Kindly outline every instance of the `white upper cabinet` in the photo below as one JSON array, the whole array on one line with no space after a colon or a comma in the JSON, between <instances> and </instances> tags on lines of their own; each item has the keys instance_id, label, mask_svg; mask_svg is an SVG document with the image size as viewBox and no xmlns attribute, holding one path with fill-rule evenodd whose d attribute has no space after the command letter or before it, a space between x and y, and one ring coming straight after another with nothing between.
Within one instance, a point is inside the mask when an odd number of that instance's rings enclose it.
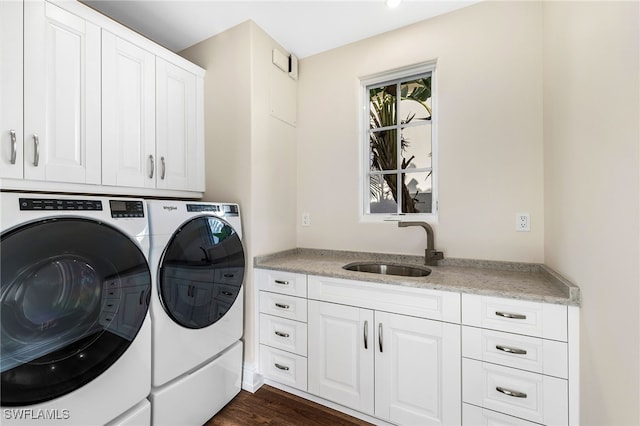
<instances>
[{"instance_id":1,"label":"white upper cabinet","mask_svg":"<svg viewBox=\"0 0 640 426\"><path fill-rule=\"evenodd\" d=\"M106 185L191 191L204 191L204 157L202 79L190 72L142 48L107 31L103 31L102 48L102 88L103 92L102 127L102 183Z\"/></svg>"},{"instance_id":2,"label":"white upper cabinet","mask_svg":"<svg viewBox=\"0 0 640 426\"><path fill-rule=\"evenodd\" d=\"M101 159L100 146L100 27L50 3L42 1L26 1L24 7L24 179L99 184L101 179L100 172Z\"/></svg>"},{"instance_id":3,"label":"white upper cabinet","mask_svg":"<svg viewBox=\"0 0 640 426\"><path fill-rule=\"evenodd\" d=\"M23 48L22 44L23 30L23 6L21 2L11 1L0 1L0 177L13 178L23 178L23 95L22 91L23 85Z\"/></svg>"},{"instance_id":4,"label":"white upper cabinet","mask_svg":"<svg viewBox=\"0 0 640 426\"><path fill-rule=\"evenodd\" d=\"M76 1L14 0L0 1L0 188L5 189L100 193L148 196L199 197L205 190L204 143L204 70Z\"/></svg>"},{"instance_id":5,"label":"white upper cabinet","mask_svg":"<svg viewBox=\"0 0 640 426\"><path fill-rule=\"evenodd\" d=\"M158 57L156 63L156 148L158 169L156 175L157 187L163 189L184 190L188 189L204 191L204 152L202 116L202 101L201 97L202 89L201 85L202 79L198 79L196 75L163 59Z\"/></svg>"},{"instance_id":6,"label":"white upper cabinet","mask_svg":"<svg viewBox=\"0 0 640 426\"><path fill-rule=\"evenodd\" d=\"M107 31L102 31L102 89L103 93L102 106L102 158L103 162L102 177L103 185L149 188L156 188L155 77L155 55Z\"/></svg>"}]
</instances>

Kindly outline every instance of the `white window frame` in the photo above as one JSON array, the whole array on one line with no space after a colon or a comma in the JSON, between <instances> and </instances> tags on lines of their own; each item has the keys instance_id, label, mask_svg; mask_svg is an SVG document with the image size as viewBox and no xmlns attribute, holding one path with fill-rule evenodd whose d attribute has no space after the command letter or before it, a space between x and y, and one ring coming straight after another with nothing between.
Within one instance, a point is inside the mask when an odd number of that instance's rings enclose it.
<instances>
[{"instance_id":1,"label":"white window frame","mask_svg":"<svg viewBox=\"0 0 640 426\"><path fill-rule=\"evenodd\" d=\"M360 159L359 176L360 182L359 201L359 216L361 222L375 222L409 220L427 221L431 223L438 223L438 183L439 179L438 166L438 133L437 116L438 118L436 60L431 60L367 76L360 78L360 108L359 145ZM432 213L399 213L392 214L370 213L369 178L369 169L370 165L369 152L370 143L369 138L369 128L370 124L369 111L369 86L387 83L392 83L397 80L402 80L423 74L431 72L431 101L432 113L431 117L432 163Z\"/></svg>"}]
</instances>

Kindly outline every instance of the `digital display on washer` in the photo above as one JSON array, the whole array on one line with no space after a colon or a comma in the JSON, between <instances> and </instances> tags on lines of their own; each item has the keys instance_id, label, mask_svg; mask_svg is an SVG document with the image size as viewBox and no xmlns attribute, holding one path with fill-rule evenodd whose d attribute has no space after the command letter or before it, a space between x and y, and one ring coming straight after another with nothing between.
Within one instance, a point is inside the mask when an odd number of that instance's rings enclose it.
<instances>
[{"instance_id":1,"label":"digital display on washer","mask_svg":"<svg viewBox=\"0 0 640 426\"><path fill-rule=\"evenodd\" d=\"M114 218L140 218L144 217L144 211L143 202L141 201L115 200L109 200L111 215Z\"/></svg>"},{"instance_id":2,"label":"digital display on washer","mask_svg":"<svg viewBox=\"0 0 640 426\"><path fill-rule=\"evenodd\" d=\"M204 204L187 204L187 211L190 212L216 212L220 211L219 207L218 205Z\"/></svg>"},{"instance_id":3,"label":"digital display on washer","mask_svg":"<svg viewBox=\"0 0 640 426\"><path fill-rule=\"evenodd\" d=\"M19 204L20 210L27 211L52 210L102 210L102 202L98 200L80 200L58 199L30 198L19 198Z\"/></svg>"},{"instance_id":4,"label":"digital display on washer","mask_svg":"<svg viewBox=\"0 0 640 426\"><path fill-rule=\"evenodd\" d=\"M226 215L229 216L238 216L239 214L239 210L237 205L223 205L223 209Z\"/></svg>"}]
</instances>

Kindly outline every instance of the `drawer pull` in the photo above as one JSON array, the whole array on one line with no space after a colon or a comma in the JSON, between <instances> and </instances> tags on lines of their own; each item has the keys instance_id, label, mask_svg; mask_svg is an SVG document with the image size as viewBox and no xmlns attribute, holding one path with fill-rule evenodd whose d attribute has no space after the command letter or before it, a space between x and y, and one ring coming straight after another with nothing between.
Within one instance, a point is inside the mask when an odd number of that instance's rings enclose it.
<instances>
[{"instance_id":1,"label":"drawer pull","mask_svg":"<svg viewBox=\"0 0 640 426\"><path fill-rule=\"evenodd\" d=\"M511 397L520 398L526 398L528 394L520 392L511 390L499 386L495 389L499 392Z\"/></svg>"},{"instance_id":2,"label":"drawer pull","mask_svg":"<svg viewBox=\"0 0 640 426\"><path fill-rule=\"evenodd\" d=\"M276 363L274 363L275 367L281 370L285 371L289 371L290 368L288 366L284 366L280 364Z\"/></svg>"},{"instance_id":3,"label":"drawer pull","mask_svg":"<svg viewBox=\"0 0 640 426\"><path fill-rule=\"evenodd\" d=\"M286 304L276 303L275 302L275 306L282 309L289 309L290 307L290 306Z\"/></svg>"},{"instance_id":4,"label":"drawer pull","mask_svg":"<svg viewBox=\"0 0 640 426\"><path fill-rule=\"evenodd\" d=\"M275 280L275 283L281 285L289 285L289 281L281 280Z\"/></svg>"},{"instance_id":5,"label":"drawer pull","mask_svg":"<svg viewBox=\"0 0 640 426\"><path fill-rule=\"evenodd\" d=\"M510 319L515 319L522 320L526 319L526 315L512 313L504 312L497 311L496 313L495 311L495 315Z\"/></svg>"},{"instance_id":6,"label":"drawer pull","mask_svg":"<svg viewBox=\"0 0 640 426\"><path fill-rule=\"evenodd\" d=\"M291 336L287 333L285 333L278 331L273 332L278 336L286 338L288 338Z\"/></svg>"},{"instance_id":7,"label":"drawer pull","mask_svg":"<svg viewBox=\"0 0 640 426\"><path fill-rule=\"evenodd\" d=\"M519 355L526 355L527 351L522 349L514 348L506 346L498 345L496 345L496 349L507 353Z\"/></svg>"}]
</instances>

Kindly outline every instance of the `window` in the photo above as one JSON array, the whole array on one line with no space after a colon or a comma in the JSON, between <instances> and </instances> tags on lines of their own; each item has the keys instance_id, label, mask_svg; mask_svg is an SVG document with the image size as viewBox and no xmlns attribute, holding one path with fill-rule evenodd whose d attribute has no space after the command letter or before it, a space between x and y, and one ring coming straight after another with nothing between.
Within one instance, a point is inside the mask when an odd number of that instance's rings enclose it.
<instances>
[{"instance_id":1,"label":"window","mask_svg":"<svg viewBox=\"0 0 640 426\"><path fill-rule=\"evenodd\" d=\"M434 127L435 105L435 62L428 62L380 74L362 79L364 111L363 152L363 185L362 189L363 213L365 218L389 219L401 215L420 215L426 218L435 218L437 203L435 187L436 143Z\"/></svg>"}]
</instances>

